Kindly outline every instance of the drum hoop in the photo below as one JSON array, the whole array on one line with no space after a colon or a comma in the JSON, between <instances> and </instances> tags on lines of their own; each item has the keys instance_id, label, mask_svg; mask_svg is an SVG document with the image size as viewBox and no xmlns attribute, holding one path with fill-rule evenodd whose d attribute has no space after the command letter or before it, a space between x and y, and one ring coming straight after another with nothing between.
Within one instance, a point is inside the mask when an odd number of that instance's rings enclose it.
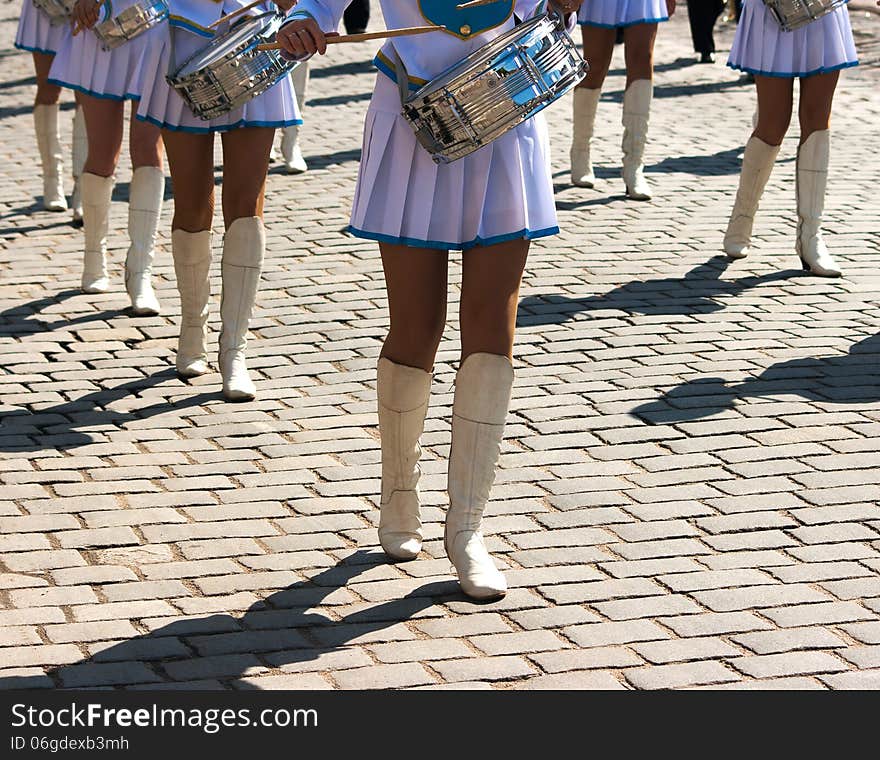
<instances>
[{"instance_id":1,"label":"drum hoop","mask_svg":"<svg viewBox=\"0 0 880 760\"><path fill-rule=\"evenodd\" d=\"M443 88L451 88L460 83L458 80L466 81L474 68L489 61L493 57L510 46L511 41L524 37L549 21L557 29L560 24L551 18L549 13L545 13L516 26L472 52L433 78L408 98L405 103L409 104L426 97Z\"/></svg>"},{"instance_id":2,"label":"drum hoop","mask_svg":"<svg viewBox=\"0 0 880 760\"><path fill-rule=\"evenodd\" d=\"M118 45L130 40L149 30L169 17L169 8L166 0L140 0L136 4L128 7L115 16L93 27L93 31L105 44L114 43ZM130 35L125 27L126 21L143 19L148 22L134 34Z\"/></svg>"},{"instance_id":3,"label":"drum hoop","mask_svg":"<svg viewBox=\"0 0 880 760\"><path fill-rule=\"evenodd\" d=\"M249 17L244 21L211 40L208 44L196 51L182 62L168 78L169 82L174 86L187 82L204 70L209 67L232 60L242 54L254 49L257 45L264 41L262 37L270 24L261 24L258 32L224 54L215 58L204 61L202 65L190 72L182 73L185 68L194 60L203 55L211 48L223 42L232 31L238 31L244 24L259 21L270 21L278 15L273 12L268 12Z\"/></svg>"}]
</instances>

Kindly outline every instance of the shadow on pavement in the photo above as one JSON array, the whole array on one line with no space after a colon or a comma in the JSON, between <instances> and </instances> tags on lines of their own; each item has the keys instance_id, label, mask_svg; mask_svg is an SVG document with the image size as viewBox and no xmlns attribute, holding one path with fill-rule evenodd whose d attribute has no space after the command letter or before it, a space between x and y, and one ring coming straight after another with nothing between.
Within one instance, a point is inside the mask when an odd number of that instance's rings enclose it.
<instances>
[{"instance_id":1,"label":"shadow on pavement","mask_svg":"<svg viewBox=\"0 0 880 760\"><path fill-rule=\"evenodd\" d=\"M520 300L517 321L518 326L549 324L560 324L573 319L580 313L601 310L617 310L629 314L654 315L687 315L711 313L723 310L726 305L714 299L719 296L735 296L763 284L784 281L803 274L801 270L785 270L758 276L750 276L732 280L719 279L731 262L724 256L717 256L687 272L682 278L663 278L631 281L604 294L582 298L547 294L528 296Z\"/></svg>"},{"instance_id":2,"label":"shadow on pavement","mask_svg":"<svg viewBox=\"0 0 880 760\"><path fill-rule=\"evenodd\" d=\"M866 338L852 346L847 353L820 357L789 360L772 365L756 376L739 383L729 384L722 378L710 377L696 379L682 384L664 394L660 399L637 407L630 415L650 424L664 424L701 419L733 408L738 400L785 395L798 395L811 402L848 403L875 403L880 400L880 333Z\"/></svg>"},{"instance_id":3,"label":"shadow on pavement","mask_svg":"<svg viewBox=\"0 0 880 760\"><path fill-rule=\"evenodd\" d=\"M343 653L352 642L408 620L440 601L465 600L455 580L427 582L401 598L377 604L335 620L312 610L324 603L334 605L333 596L361 574L388 560L382 554L361 550L308 580L296 583L261 600L239 616L224 613L204 616L190 616L157 628L149 633L113 644L78 663L55 667L47 672L55 684L64 687L142 685L146 688L168 682L179 682L221 678L225 680L244 677L250 669L261 666L257 653L274 668L314 661L324 654ZM13 689L39 685L40 677L0 677L0 688ZM305 668L316 672L325 668Z\"/></svg>"}]
</instances>

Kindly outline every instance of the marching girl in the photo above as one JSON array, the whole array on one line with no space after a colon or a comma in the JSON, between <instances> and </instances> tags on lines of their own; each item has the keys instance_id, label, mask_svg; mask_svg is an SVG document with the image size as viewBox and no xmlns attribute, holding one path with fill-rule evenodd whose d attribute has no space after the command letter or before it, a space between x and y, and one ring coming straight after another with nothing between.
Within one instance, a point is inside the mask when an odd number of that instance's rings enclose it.
<instances>
[{"instance_id":1,"label":"marching girl","mask_svg":"<svg viewBox=\"0 0 880 760\"><path fill-rule=\"evenodd\" d=\"M727 65L754 75L758 100L758 118L756 127L746 145L737 195L724 240L724 250L731 259L743 258L749 253L754 217L791 119L794 78L800 79L799 109L800 137L796 168L796 204L798 219L796 247L803 269L819 276L838 277L843 274L826 247L821 228L830 152L830 113L840 71L858 64L847 7L842 6L801 28L786 33L761 0L746 0Z\"/></svg>"},{"instance_id":2,"label":"marching girl","mask_svg":"<svg viewBox=\"0 0 880 760\"><path fill-rule=\"evenodd\" d=\"M79 32L68 37L59 49L50 73L50 82L77 91L83 109L87 128L88 152L81 180L84 239L83 292L102 293L109 289L107 262L107 239L111 198L115 183L115 173L122 145L126 100L137 100L142 69L142 58L149 40L161 27L156 27L109 51L102 50L100 39L90 29L135 4L135 0L117 0L113 3L96 4L93 0L77 0L72 14ZM161 144L159 130L131 119L129 149L133 171L129 194L128 230L130 243L125 262L125 284L135 316L159 314L159 304L152 287L151 276L155 242L164 193Z\"/></svg>"},{"instance_id":3,"label":"marching girl","mask_svg":"<svg viewBox=\"0 0 880 760\"><path fill-rule=\"evenodd\" d=\"M574 91L573 112L573 138L570 152L572 184L580 187L593 188L596 180L591 159L591 146L597 109L603 84L612 59L617 29L623 27L627 78L623 104L622 125L623 176L627 197L636 200L650 200L652 192L643 172L643 157L646 144L650 111L653 97L653 51L658 23L667 21L675 10L676 0L583 0L578 17L582 29L584 52L590 63L590 71Z\"/></svg>"},{"instance_id":4,"label":"marching girl","mask_svg":"<svg viewBox=\"0 0 880 760\"><path fill-rule=\"evenodd\" d=\"M24 0L15 40L15 48L32 52L37 85L33 114L35 130L42 166L43 188L43 205L46 210L60 212L69 209L63 187L63 164L58 123L60 87L48 82L49 71L56 53L62 43L70 34L70 25L65 21L53 25L48 15L36 7L31 0ZM72 170L74 185L71 201L74 225L79 226L82 221L82 208L80 198L80 177L86 157L87 147L84 118L81 109L78 104L73 117Z\"/></svg>"},{"instance_id":5,"label":"marching girl","mask_svg":"<svg viewBox=\"0 0 880 760\"><path fill-rule=\"evenodd\" d=\"M247 4L242 0L171 0L169 26L151 45L144 66L145 75L137 119L161 129L169 161L175 198L172 226L172 250L182 313L176 360L177 371L186 378L208 373L207 332L214 203L214 135L220 133L223 151L222 207L225 230L221 262L222 292L220 312L222 323L218 359L225 399L232 401L253 400L256 390L247 370L245 354L248 326L257 293L265 248L265 234L262 217L265 182L275 129L301 124L290 77L285 77L272 88L233 111L207 121L196 117L179 94L170 87L165 78L173 61L180 62L207 45L214 33L207 27ZM291 4L277 3L286 9Z\"/></svg>"},{"instance_id":6,"label":"marching girl","mask_svg":"<svg viewBox=\"0 0 880 760\"><path fill-rule=\"evenodd\" d=\"M558 232L550 171L548 134L541 114L527 121L489 145L453 163L438 166L416 140L413 131L402 115L397 68L410 91L514 26L514 15L525 19L542 9L540 0L503 0L472 9L457 9L455 3L437 1L383 0L382 10L389 29L436 23L446 28L416 37L388 39L375 60L379 73L366 119L362 158L350 226L351 234L378 242L384 269L391 323L378 363L377 393L382 466L379 539L384 551L395 560L411 560L420 553L423 535L418 494L420 440L428 407L434 359L446 320L448 251L462 250L461 363L456 377L448 474L449 505L444 534L445 551L456 568L462 590L473 599L498 598L506 593L506 582L489 555L480 532L482 516L494 482L514 376L511 360L519 287L531 240ZM348 0L301 0L277 36L285 52L295 57L325 52L326 34L337 28ZM574 0L562 10L575 11Z\"/></svg>"}]
</instances>

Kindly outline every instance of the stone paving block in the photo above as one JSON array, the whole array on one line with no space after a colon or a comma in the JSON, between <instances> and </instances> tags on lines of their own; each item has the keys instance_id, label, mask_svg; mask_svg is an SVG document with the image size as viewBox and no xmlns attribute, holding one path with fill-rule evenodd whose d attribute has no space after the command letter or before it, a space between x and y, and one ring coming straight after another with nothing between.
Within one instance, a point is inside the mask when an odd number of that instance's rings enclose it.
<instances>
[{"instance_id":1,"label":"stone paving block","mask_svg":"<svg viewBox=\"0 0 880 760\"><path fill-rule=\"evenodd\" d=\"M674 617L660 618L659 622L672 630L679 636L686 637L712 636L751 631L757 631L772 628L771 623L750 612L724 612L718 613L712 612Z\"/></svg>"},{"instance_id":2,"label":"stone paving block","mask_svg":"<svg viewBox=\"0 0 880 760\"><path fill-rule=\"evenodd\" d=\"M831 649L845 647L846 642L827 629L818 627L810 628L795 628L742 634L731 637L732 641L760 655L789 652L794 650L815 649Z\"/></svg>"},{"instance_id":3,"label":"stone paving block","mask_svg":"<svg viewBox=\"0 0 880 760\"><path fill-rule=\"evenodd\" d=\"M722 612L770 607L781 607L789 605L806 605L810 603L825 602L829 601L830 597L804 584L778 584L762 586L702 591L693 592L693 596L700 602L715 612Z\"/></svg>"},{"instance_id":4,"label":"stone paving block","mask_svg":"<svg viewBox=\"0 0 880 760\"><path fill-rule=\"evenodd\" d=\"M622 599L604 602L597 602L592 605L604 615L612 620L625 620L637 618L651 618L670 615L696 613L702 611L701 607L685 596L668 594L670 595L644 597L633 599Z\"/></svg>"},{"instance_id":5,"label":"stone paving block","mask_svg":"<svg viewBox=\"0 0 880 760\"><path fill-rule=\"evenodd\" d=\"M838 658L826 652L812 651L801 651L789 653L748 656L729 660L730 665L746 675L758 678L793 676L823 673L833 673L846 670L847 666Z\"/></svg>"},{"instance_id":6,"label":"stone paving block","mask_svg":"<svg viewBox=\"0 0 880 760\"><path fill-rule=\"evenodd\" d=\"M618 622L606 622L594 623L564 628L562 633L580 647L595 647L644 641L660 640L670 638L669 633L651 621L638 619Z\"/></svg>"},{"instance_id":7,"label":"stone paving block","mask_svg":"<svg viewBox=\"0 0 880 760\"><path fill-rule=\"evenodd\" d=\"M618 690L627 688L610 673L591 671L573 671L564 673L529 678L516 684L515 688L527 690Z\"/></svg>"},{"instance_id":8,"label":"stone paving block","mask_svg":"<svg viewBox=\"0 0 880 760\"><path fill-rule=\"evenodd\" d=\"M821 681L836 690L844 690L875 691L880 689L880 670L868 670L866 671L847 672L836 674L823 674L819 676Z\"/></svg>"},{"instance_id":9,"label":"stone paving block","mask_svg":"<svg viewBox=\"0 0 880 760\"><path fill-rule=\"evenodd\" d=\"M740 654L740 650L719 638L700 637L698 638L678 639L654 642L634 643L632 649L651 664L662 665L678 662L717 659L736 656Z\"/></svg>"},{"instance_id":10,"label":"stone paving block","mask_svg":"<svg viewBox=\"0 0 880 760\"><path fill-rule=\"evenodd\" d=\"M738 681L740 677L720 663L711 660L701 662L661 665L632 669L624 671L624 675L629 683L637 689L669 689L708 684L721 684L729 682Z\"/></svg>"},{"instance_id":11,"label":"stone paving block","mask_svg":"<svg viewBox=\"0 0 880 760\"><path fill-rule=\"evenodd\" d=\"M502 616L494 613L476 613L460 617L448 617L416 622L414 627L433 638L461 637L485 634L510 632L512 629Z\"/></svg>"},{"instance_id":12,"label":"stone paving block","mask_svg":"<svg viewBox=\"0 0 880 760\"><path fill-rule=\"evenodd\" d=\"M880 620L876 621L860 623L855 623L839 626L845 633L857 640L865 644L880 644Z\"/></svg>"},{"instance_id":13,"label":"stone paving block","mask_svg":"<svg viewBox=\"0 0 880 760\"><path fill-rule=\"evenodd\" d=\"M506 633L500 633L469 637L469 641L479 650L490 656L513 654L522 654L561 649L567 647L567 642L551 631L541 630Z\"/></svg>"},{"instance_id":14,"label":"stone paving block","mask_svg":"<svg viewBox=\"0 0 880 760\"><path fill-rule=\"evenodd\" d=\"M368 647L380 663L394 663L458 659L477 655L462 640L435 638L428 640L422 640L375 645Z\"/></svg>"},{"instance_id":15,"label":"stone paving block","mask_svg":"<svg viewBox=\"0 0 880 760\"><path fill-rule=\"evenodd\" d=\"M880 646L859 646L840 650L839 655L861 669L869 669L880 668Z\"/></svg>"},{"instance_id":16,"label":"stone paving block","mask_svg":"<svg viewBox=\"0 0 880 760\"><path fill-rule=\"evenodd\" d=\"M815 625L830 625L839 623L875 620L878 616L855 602L826 602L818 604L807 604L763 610L762 613L777 625L785 628Z\"/></svg>"},{"instance_id":17,"label":"stone paving block","mask_svg":"<svg viewBox=\"0 0 880 760\"><path fill-rule=\"evenodd\" d=\"M297 674L261 676L239 679L231 682L233 687L240 690L281 690L298 691L331 690L333 687L327 679L320 674L310 673Z\"/></svg>"},{"instance_id":18,"label":"stone paving block","mask_svg":"<svg viewBox=\"0 0 880 760\"><path fill-rule=\"evenodd\" d=\"M450 660L438 661L432 664L432 668L438 672L442 678L449 682L470 681L507 681L533 675L538 672L524 658L512 656L499 656L495 657L478 657L460 660Z\"/></svg>"}]
</instances>

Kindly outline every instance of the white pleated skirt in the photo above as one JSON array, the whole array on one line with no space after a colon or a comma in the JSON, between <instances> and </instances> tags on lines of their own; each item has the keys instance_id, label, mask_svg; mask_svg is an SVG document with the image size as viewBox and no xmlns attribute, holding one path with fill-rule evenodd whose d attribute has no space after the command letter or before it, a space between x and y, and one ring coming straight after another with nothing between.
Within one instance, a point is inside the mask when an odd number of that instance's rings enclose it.
<instances>
[{"instance_id":1,"label":"white pleated skirt","mask_svg":"<svg viewBox=\"0 0 880 760\"><path fill-rule=\"evenodd\" d=\"M402 115L398 86L384 74L379 74L365 122L363 148L349 231L357 237L394 244L445 250L460 250L518 239L533 239L556 234L558 230L550 164L549 136L542 113L537 115L494 142L450 164L436 164L417 141L411 127Z\"/></svg>"},{"instance_id":2,"label":"white pleated skirt","mask_svg":"<svg viewBox=\"0 0 880 760\"><path fill-rule=\"evenodd\" d=\"M291 77L286 76L270 89L235 110L210 120L204 120L194 114L180 94L167 83L166 77L171 63L172 38L166 27L150 47L144 62L144 76L137 118L168 130L202 134L227 131L241 127L264 127L281 128L302 124ZM174 29L174 61L178 65L209 43L208 39L182 29Z\"/></svg>"},{"instance_id":3,"label":"white pleated skirt","mask_svg":"<svg viewBox=\"0 0 880 760\"><path fill-rule=\"evenodd\" d=\"M729 57L728 67L756 75L792 78L809 76L856 66L858 61L847 7L842 6L805 26L790 32L784 32L762 0L746 0Z\"/></svg>"},{"instance_id":4,"label":"white pleated skirt","mask_svg":"<svg viewBox=\"0 0 880 760\"><path fill-rule=\"evenodd\" d=\"M56 54L65 38L70 36L70 26L66 23L53 26L50 22L49 17L33 5L32 0L23 0L22 9L17 29L14 45L19 50L49 54Z\"/></svg>"},{"instance_id":5,"label":"white pleated skirt","mask_svg":"<svg viewBox=\"0 0 880 760\"><path fill-rule=\"evenodd\" d=\"M69 35L58 50L50 71L49 82L99 98L118 100L137 100L140 96L144 60L146 51L166 25L162 24L107 52L102 49L100 39L90 30L86 30L75 36Z\"/></svg>"},{"instance_id":6,"label":"white pleated skirt","mask_svg":"<svg viewBox=\"0 0 880 760\"><path fill-rule=\"evenodd\" d=\"M614 28L646 23L656 23L668 21L669 17L665 0L584 0L578 14L578 24L608 28Z\"/></svg>"}]
</instances>

